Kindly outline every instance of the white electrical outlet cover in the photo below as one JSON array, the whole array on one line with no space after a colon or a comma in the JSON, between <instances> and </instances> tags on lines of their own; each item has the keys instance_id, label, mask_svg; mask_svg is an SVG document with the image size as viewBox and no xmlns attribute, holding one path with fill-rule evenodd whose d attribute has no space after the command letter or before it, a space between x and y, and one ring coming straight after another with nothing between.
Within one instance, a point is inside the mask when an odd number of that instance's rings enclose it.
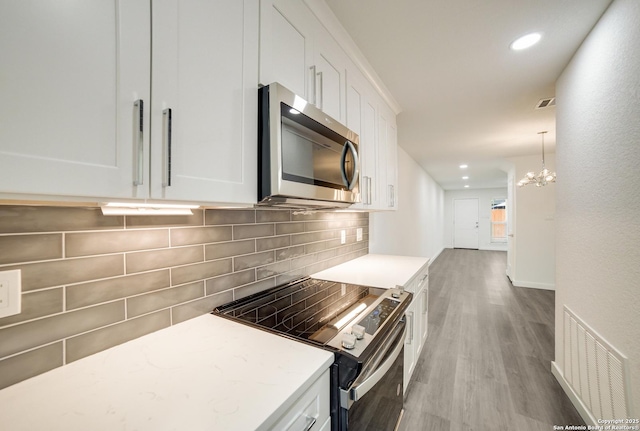
<instances>
[{"instance_id":1,"label":"white electrical outlet cover","mask_svg":"<svg viewBox=\"0 0 640 431\"><path fill-rule=\"evenodd\" d=\"M346 242L346 232L345 230L341 230L341 244L345 244Z\"/></svg>"},{"instance_id":2,"label":"white electrical outlet cover","mask_svg":"<svg viewBox=\"0 0 640 431\"><path fill-rule=\"evenodd\" d=\"M0 318L14 315L21 313L21 270L0 271L0 299L2 300L2 304L0 304Z\"/></svg>"}]
</instances>

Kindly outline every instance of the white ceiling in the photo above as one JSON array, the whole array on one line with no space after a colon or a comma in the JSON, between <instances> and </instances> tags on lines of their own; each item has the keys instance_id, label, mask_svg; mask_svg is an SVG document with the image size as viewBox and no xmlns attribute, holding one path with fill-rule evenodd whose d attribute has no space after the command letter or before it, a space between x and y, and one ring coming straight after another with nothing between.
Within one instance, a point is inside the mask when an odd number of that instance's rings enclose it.
<instances>
[{"instance_id":1,"label":"white ceiling","mask_svg":"<svg viewBox=\"0 0 640 431\"><path fill-rule=\"evenodd\" d=\"M540 154L540 131L548 130L545 140L545 152L552 153L555 148L555 107L539 110L533 109L541 98L555 97L555 82L579 46L612 0L326 0L326 1L403 109L397 119L399 144L446 190L462 189L465 183L474 188L507 187L505 158ZM528 50L516 52L508 47L518 37L534 31L543 33L542 42ZM466 162L469 166L465 174L457 166ZM464 174L471 177L465 182L461 178Z\"/></svg>"}]
</instances>

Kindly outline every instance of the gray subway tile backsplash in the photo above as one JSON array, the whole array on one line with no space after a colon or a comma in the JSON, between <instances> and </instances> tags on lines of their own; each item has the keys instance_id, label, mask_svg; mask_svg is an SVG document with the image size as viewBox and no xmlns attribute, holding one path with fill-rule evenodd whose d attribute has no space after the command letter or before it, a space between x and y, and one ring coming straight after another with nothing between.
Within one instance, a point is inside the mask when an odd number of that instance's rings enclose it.
<instances>
[{"instance_id":1,"label":"gray subway tile backsplash","mask_svg":"<svg viewBox=\"0 0 640 431\"><path fill-rule=\"evenodd\" d=\"M22 279L22 288L23 292L45 288L65 285L103 278L116 276L124 274L124 261L122 255L108 255L66 259L57 259L44 262L19 265L14 265L5 269L21 269Z\"/></svg>"},{"instance_id":2,"label":"gray subway tile backsplash","mask_svg":"<svg viewBox=\"0 0 640 431\"><path fill-rule=\"evenodd\" d=\"M22 262L37 261L62 258L63 247L62 246L62 234L38 234L36 235L22 235L0 236L0 265L18 263Z\"/></svg>"},{"instance_id":3,"label":"gray subway tile backsplash","mask_svg":"<svg viewBox=\"0 0 640 431\"><path fill-rule=\"evenodd\" d=\"M163 309L186 302L200 298L204 296L204 281L197 282L152 292L142 295L127 298L127 318L131 318L158 310Z\"/></svg>"},{"instance_id":4,"label":"gray subway tile backsplash","mask_svg":"<svg viewBox=\"0 0 640 431\"><path fill-rule=\"evenodd\" d=\"M130 253L126 255L126 269L128 274L163 268L200 262L204 261L204 249L202 245L176 248L169 248L140 252Z\"/></svg>"},{"instance_id":5,"label":"gray subway tile backsplash","mask_svg":"<svg viewBox=\"0 0 640 431\"><path fill-rule=\"evenodd\" d=\"M56 343L44 346L0 361L0 389L35 376L63 365L63 342L61 341Z\"/></svg>"},{"instance_id":6,"label":"gray subway tile backsplash","mask_svg":"<svg viewBox=\"0 0 640 431\"><path fill-rule=\"evenodd\" d=\"M251 239L249 240L235 241L212 244L207 244L205 247L205 260L211 260L253 253L256 251L256 241Z\"/></svg>"},{"instance_id":7,"label":"gray subway tile backsplash","mask_svg":"<svg viewBox=\"0 0 640 431\"><path fill-rule=\"evenodd\" d=\"M162 230L126 231L111 231L67 233L65 236L65 257L71 257L86 256L142 250L165 248L169 246L169 241L168 230L164 229Z\"/></svg>"},{"instance_id":8,"label":"gray subway tile backsplash","mask_svg":"<svg viewBox=\"0 0 640 431\"><path fill-rule=\"evenodd\" d=\"M66 287L66 309L71 310L119 299L123 299L127 297L165 288L170 286L170 269L163 269L161 270L117 277L72 285Z\"/></svg>"},{"instance_id":9,"label":"gray subway tile backsplash","mask_svg":"<svg viewBox=\"0 0 640 431\"><path fill-rule=\"evenodd\" d=\"M65 362L69 363L89 355L95 353L166 327L171 325L170 311L166 308L165 310L126 320L116 324L70 338L66 340L66 351Z\"/></svg>"},{"instance_id":10,"label":"gray subway tile backsplash","mask_svg":"<svg viewBox=\"0 0 640 431\"><path fill-rule=\"evenodd\" d=\"M192 216L139 216L135 217L103 216L98 208L0 205L0 270L22 269L22 313L0 319L0 389L75 360L160 329L209 312L217 306L347 261L368 253L368 213L321 212L301 213L289 210L252 209L230 210L222 209L196 210ZM356 227L363 228L363 242L355 242ZM340 230L346 230L347 244L340 243Z\"/></svg>"}]
</instances>

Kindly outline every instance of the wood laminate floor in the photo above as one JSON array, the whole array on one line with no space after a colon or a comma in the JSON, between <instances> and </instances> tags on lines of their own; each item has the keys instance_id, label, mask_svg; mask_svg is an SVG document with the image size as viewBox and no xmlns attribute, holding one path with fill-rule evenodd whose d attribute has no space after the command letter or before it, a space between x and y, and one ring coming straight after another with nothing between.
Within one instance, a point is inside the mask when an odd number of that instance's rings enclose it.
<instances>
[{"instance_id":1,"label":"wood laminate floor","mask_svg":"<svg viewBox=\"0 0 640 431\"><path fill-rule=\"evenodd\" d=\"M400 431L427 431L552 430L554 425L585 424L551 373L551 362L554 357L554 307L555 295L553 291L513 287L505 275L506 252L456 249L445 249L430 267L429 290L428 338L417 364L407 393L404 416Z\"/></svg>"}]
</instances>

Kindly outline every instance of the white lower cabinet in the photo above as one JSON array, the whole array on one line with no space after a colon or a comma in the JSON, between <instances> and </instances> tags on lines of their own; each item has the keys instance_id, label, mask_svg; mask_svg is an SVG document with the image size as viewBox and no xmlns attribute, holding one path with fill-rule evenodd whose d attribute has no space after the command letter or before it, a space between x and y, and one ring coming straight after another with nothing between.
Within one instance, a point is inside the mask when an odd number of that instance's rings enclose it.
<instances>
[{"instance_id":1,"label":"white lower cabinet","mask_svg":"<svg viewBox=\"0 0 640 431\"><path fill-rule=\"evenodd\" d=\"M428 333L428 263L404 286L405 290L413 294L412 302L405 313L407 320L407 334L405 340L404 361L403 384L404 394L407 390L420 355L424 347Z\"/></svg>"},{"instance_id":2,"label":"white lower cabinet","mask_svg":"<svg viewBox=\"0 0 640 431\"><path fill-rule=\"evenodd\" d=\"M275 431L322 431L329 430L331 425L330 416L330 376L328 368L312 385L308 390L301 395L298 399L278 420L276 424L268 429Z\"/></svg>"},{"instance_id":3,"label":"white lower cabinet","mask_svg":"<svg viewBox=\"0 0 640 431\"><path fill-rule=\"evenodd\" d=\"M418 338L416 332L416 319L417 317L415 297L411 304L405 312L407 333L405 338L404 355L403 382L403 391L406 393L410 379L415 369L417 358L416 339Z\"/></svg>"}]
</instances>

